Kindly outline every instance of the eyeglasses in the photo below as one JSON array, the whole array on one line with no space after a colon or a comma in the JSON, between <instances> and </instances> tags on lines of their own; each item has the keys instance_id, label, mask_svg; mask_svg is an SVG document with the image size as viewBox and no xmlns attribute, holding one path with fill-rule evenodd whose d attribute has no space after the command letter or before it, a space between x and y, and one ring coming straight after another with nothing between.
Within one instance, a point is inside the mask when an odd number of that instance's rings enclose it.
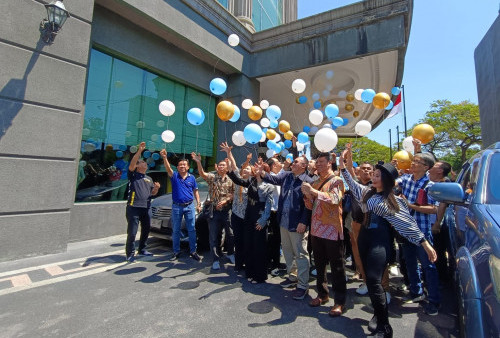
<instances>
[{"instance_id":1,"label":"eyeglasses","mask_svg":"<svg viewBox=\"0 0 500 338\"><path fill-rule=\"evenodd\" d=\"M413 160L412 163L421 164L419 165L427 166L427 164L421 161Z\"/></svg>"}]
</instances>

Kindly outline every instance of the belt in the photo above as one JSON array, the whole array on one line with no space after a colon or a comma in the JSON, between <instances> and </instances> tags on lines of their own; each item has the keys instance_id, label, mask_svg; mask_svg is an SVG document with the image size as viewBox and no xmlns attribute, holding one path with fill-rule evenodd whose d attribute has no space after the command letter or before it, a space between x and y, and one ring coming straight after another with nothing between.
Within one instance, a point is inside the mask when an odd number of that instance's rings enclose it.
<instances>
[{"instance_id":1,"label":"belt","mask_svg":"<svg viewBox=\"0 0 500 338\"><path fill-rule=\"evenodd\" d=\"M193 201L192 199L191 201L183 203L181 203L173 202L174 205L179 205L177 206L185 207L190 205L194 202Z\"/></svg>"}]
</instances>

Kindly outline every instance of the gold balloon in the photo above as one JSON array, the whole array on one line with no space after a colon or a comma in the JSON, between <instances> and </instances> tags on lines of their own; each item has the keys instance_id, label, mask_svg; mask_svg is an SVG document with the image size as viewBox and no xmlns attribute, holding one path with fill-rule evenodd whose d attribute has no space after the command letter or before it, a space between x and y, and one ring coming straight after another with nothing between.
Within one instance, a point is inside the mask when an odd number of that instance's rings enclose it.
<instances>
[{"instance_id":1,"label":"gold balloon","mask_svg":"<svg viewBox=\"0 0 500 338\"><path fill-rule=\"evenodd\" d=\"M279 122L279 130L283 133L285 133L289 131L290 129L290 125L287 121L283 120Z\"/></svg>"},{"instance_id":2,"label":"gold balloon","mask_svg":"<svg viewBox=\"0 0 500 338\"><path fill-rule=\"evenodd\" d=\"M350 93L346 95L346 99L349 103L350 102L354 101L355 98L353 94Z\"/></svg>"},{"instance_id":3,"label":"gold balloon","mask_svg":"<svg viewBox=\"0 0 500 338\"><path fill-rule=\"evenodd\" d=\"M272 129L268 129L266 132L266 136L269 140L273 140L275 139L277 134L276 135L276 131Z\"/></svg>"},{"instance_id":4,"label":"gold balloon","mask_svg":"<svg viewBox=\"0 0 500 338\"><path fill-rule=\"evenodd\" d=\"M250 119L255 121L259 120L262 116L262 109L258 106L252 106L248 111L248 115Z\"/></svg>"},{"instance_id":5,"label":"gold balloon","mask_svg":"<svg viewBox=\"0 0 500 338\"><path fill-rule=\"evenodd\" d=\"M235 107L234 106L231 102L225 100L220 102L219 102L216 108L216 111L219 118L223 121L229 121L233 116L235 111Z\"/></svg>"},{"instance_id":6,"label":"gold balloon","mask_svg":"<svg viewBox=\"0 0 500 338\"><path fill-rule=\"evenodd\" d=\"M373 106L378 109L385 109L390 103L390 97L387 93L381 92L375 95L372 102Z\"/></svg>"},{"instance_id":7,"label":"gold balloon","mask_svg":"<svg viewBox=\"0 0 500 338\"><path fill-rule=\"evenodd\" d=\"M423 145L428 143L434 138L435 132L434 128L431 125L427 124L419 124L414 128L412 133L412 137L421 141Z\"/></svg>"},{"instance_id":8,"label":"gold balloon","mask_svg":"<svg viewBox=\"0 0 500 338\"><path fill-rule=\"evenodd\" d=\"M299 104L300 104L299 99L299 97L296 98L296 103Z\"/></svg>"},{"instance_id":9,"label":"gold balloon","mask_svg":"<svg viewBox=\"0 0 500 338\"><path fill-rule=\"evenodd\" d=\"M410 168L412 160L413 160L413 155L404 150L395 153L393 157L393 160L397 160L397 165L399 169L403 169L405 170Z\"/></svg>"},{"instance_id":10,"label":"gold balloon","mask_svg":"<svg viewBox=\"0 0 500 338\"><path fill-rule=\"evenodd\" d=\"M349 103L345 105L345 110L349 112L353 110L354 109L354 105Z\"/></svg>"},{"instance_id":11,"label":"gold balloon","mask_svg":"<svg viewBox=\"0 0 500 338\"><path fill-rule=\"evenodd\" d=\"M286 140L290 140L292 139L294 135L292 131L290 130L288 130L288 131L284 133L284 137Z\"/></svg>"},{"instance_id":12,"label":"gold balloon","mask_svg":"<svg viewBox=\"0 0 500 338\"><path fill-rule=\"evenodd\" d=\"M353 115L355 118L359 116L359 111L355 111L354 110Z\"/></svg>"}]
</instances>

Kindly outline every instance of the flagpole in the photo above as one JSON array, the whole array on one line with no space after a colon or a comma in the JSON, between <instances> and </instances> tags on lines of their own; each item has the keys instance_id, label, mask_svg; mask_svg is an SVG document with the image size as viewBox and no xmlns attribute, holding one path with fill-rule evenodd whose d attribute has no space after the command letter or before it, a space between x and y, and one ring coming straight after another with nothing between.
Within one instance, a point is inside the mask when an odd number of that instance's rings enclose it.
<instances>
[{"instance_id":1,"label":"flagpole","mask_svg":"<svg viewBox=\"0 0 500 338\"><path fill-rule=\"evenodd\" d=\"M391 133L391 129L389 129L389 140L390 156L390 160L392 160L392 144Z\"/></svg>"},{"instance_id":2,"label":"flagpole","mask_svg":"<svg viewBox=\"0 0 500 338\"><path fill-rule=\"evenodd\" d=\"M404 85L401 86L402 93L403 109L404 115L404 119L405 135L405 139L407 136L407 128L406 113L404 93Z\"/></svg>"},{"instance_id":3,"label":"flagpole","mask_svg":"<svg viewBox=\"0 0 500 338\"><path fill-rule=\"evenodd\" d=\"M397 143L398 151L400 151L399 136L399 125L397 125L396 128L397 139Z\"/></svg>"}]
</instances>

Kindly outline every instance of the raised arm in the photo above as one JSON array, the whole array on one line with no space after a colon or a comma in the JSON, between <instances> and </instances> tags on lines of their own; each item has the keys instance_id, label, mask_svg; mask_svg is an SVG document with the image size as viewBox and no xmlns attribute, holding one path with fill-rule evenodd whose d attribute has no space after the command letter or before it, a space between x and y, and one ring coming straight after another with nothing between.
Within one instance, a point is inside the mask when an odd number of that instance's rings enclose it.
<instances>
[{"instance_id":1,"label":"raised arm","mask_svg":"<svg viewBox=\"0 0 500 338\"><path fill-rule=\"evenodd\" d=\"M191 154L193 160L196 162L198 171L200 176L205 180L207 180L208 176L207 174L204 170L201 163L201 155L193 152Z\"/></svg>"},{"instance_id":2,"label":"raised arm","mask_svg":"<svg viewBox=\"0 0 500 338\"><path fill-rule=\"evenodd\" d=\"M141 156L142 152L144 151L146 147L146 143L145 142L141 142L138 147L138 149L131 160L129 166L129 170L131 171L135 171L137 164L138 161Z\"/></svg>"},{"instance_id":3,"label":"raised arm","mask_svg":"<svg viewBox=\"0 0 500 338\"><path fill-rule=\"evenodd\" d=\"M246 187L250 186L250 180L246 179L248 180L243 179L240 177L236 175L234 171L228 172L228 176L233 182L234 183L241 186Z\"/></svg>"},{"instance_id":4,"label":"raised arm","mask_svg":"<svg viewBox=\"0 0 500 338\"><path fill-rule=\"evenodd\" d=\"M237 170L237 165L233 155L231 151L233 147L228 145L228 143L226 142L222 142L220 146L221 149L220 150L224 152L226 152L226 156L229 160L228 169L229 171L233 171Z\"/></svg>"},{"instance_id":5,"label":"raised arm","mask_svg":"<svg viewBox=\"0 0 500 338\"><path fill-rule=\"evenodd\" d=\"M165 168L167 173L169 177L172 177L173 175L173 171L167 158L167 153L165 149L162 149L160 152L161 157L162 157Z\"/></svg>"},{"instance_id":6,"label":"raised arm","mask_svg":"<svg viewBox=\"0 0 500 338\"><path fill-rule=\"evenodd\" d=\"M346 146L349 150L350 156L348 156L345 158L346 162L346 167L352 177L355 177L356 175L354 170L352 158L351 143L347 143ZM340 163L340 158L339 161Z\"/></svg>"}]
</instances>

